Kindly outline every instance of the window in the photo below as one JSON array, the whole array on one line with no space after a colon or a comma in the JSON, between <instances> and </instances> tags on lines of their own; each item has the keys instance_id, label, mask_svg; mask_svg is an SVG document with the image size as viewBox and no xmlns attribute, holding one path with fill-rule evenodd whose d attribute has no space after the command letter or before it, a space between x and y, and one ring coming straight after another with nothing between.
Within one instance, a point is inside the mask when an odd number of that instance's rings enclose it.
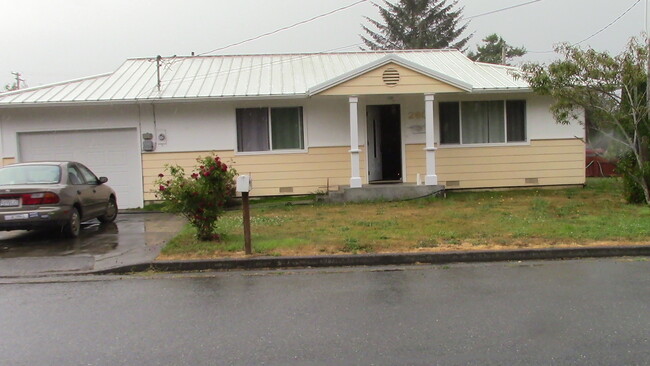
<instances>
[{"instance_id":1,"label":"window","mask_svg":"<svg viewBox=\"0 0 650 366\"><path fill-rule=\"evenodd\" d=\"M512 101L480 101L458 102L445 102L439 103L439 109L441 144L466 144L489 143L520 142L526 141L526 120L525 116L526 104L522 99Z\"/></svg>"},{"instance_id":2,"label":"window","mask_svg":"<svg viewBox=\"0 0 650 366\"><path fill-rule=\"evenodd\" d=\"M441 144L460 144L460 122L459 103L454 102L450 103L439 103L440 123Z\"/></svg>"},{"instance_id":3,"label":"window","mask_svg":"<svg viewBox=\"0 0 650 366\"><path fill-rule=\"evenodd\" d=\"M245 108L236 110L237 134L238 152L300 149L304 149L303 134L303 128L302 107L292 107L266 108Z\"/></svg>"},{"instance_id":4,"label":"window","mask_svg":"<svg viewBox=\"0 0 650 366\"><path fill-rule=\"evenodd\" d=\"M59 166L53 165L24 165L22 166L10 166L0 169L0 185L14 185L37 184L54 184L59 183L61 174Z\"/></svg>"},{"instance_id":5,"label":"window","mask_svg":"<svg viewBox=\"0 0 650 366\"><path fill-rule=\"evenodd\" d=\"M68 183L70 184L77 185L81 185L85 183L81 177L81 175L75 166L69 166L68 169Z\"/></svg>"},{"instance_id":6,"label":"window","mask_svg":"<svg viewBox=\"0 0 650 366\"><path fill-rule=\"evenodd\" d=\"M79 164L78 163L77 168L81 173L81 175L86 183L89 184L99 184L98 182L98 178L86 167L83 165Z\"/></svg>"}]
</instances>

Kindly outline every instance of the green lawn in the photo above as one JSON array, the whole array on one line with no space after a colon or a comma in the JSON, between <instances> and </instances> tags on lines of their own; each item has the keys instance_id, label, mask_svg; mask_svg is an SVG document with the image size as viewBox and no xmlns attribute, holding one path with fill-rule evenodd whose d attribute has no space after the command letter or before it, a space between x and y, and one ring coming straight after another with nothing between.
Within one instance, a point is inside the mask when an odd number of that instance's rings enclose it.
<instances>
[{"instance_id":1,"label":"green lawn","mask_svg":"<svg viewBox=\"0 0 650 366\"><path fill-rule=\"evenodd\" d=\"M379 202L352 204L335 204L291 205L284 201L270 202L252 208L253 249L256 253L266 255L303 255L343 253L494 249L611 244L645 243L650 239L650 207L626 204L622 201L620 180L611 178L589 180L586 188L542 189L478 192L448 192L446 198L429 198L400 202ZM198 242L193 237L193 230L188 226L163 249L160 259L183 258L204 258L242 255L243 241L241 210L227 213L219 222L217 230L223 237L222 242Z\"/></svg>"}]
</instances>

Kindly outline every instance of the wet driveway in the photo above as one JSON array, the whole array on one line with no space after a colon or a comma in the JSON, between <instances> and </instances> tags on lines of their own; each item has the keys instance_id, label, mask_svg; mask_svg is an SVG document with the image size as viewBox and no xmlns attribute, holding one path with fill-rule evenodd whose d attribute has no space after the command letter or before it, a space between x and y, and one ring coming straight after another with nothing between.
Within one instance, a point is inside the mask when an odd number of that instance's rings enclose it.
<instances>
[{"instance_id":1,"label":"wet driveway","mask_svg":"<svg viewBox=\"0 0 650 366\"><path fill-rule=\"evenodd\" d=\"M70 272L74 273L111 268L126 265L151 261L158 255L163 245L177 233L184 224L183 219L169 214L159 213L121 213L114 223L101 225L95 220L83 224L80 236L75 239L62 239L55 234L44 232L28 232L24 231L0 232L0 277L43 275Z\"/></svg>"}]
</instances>

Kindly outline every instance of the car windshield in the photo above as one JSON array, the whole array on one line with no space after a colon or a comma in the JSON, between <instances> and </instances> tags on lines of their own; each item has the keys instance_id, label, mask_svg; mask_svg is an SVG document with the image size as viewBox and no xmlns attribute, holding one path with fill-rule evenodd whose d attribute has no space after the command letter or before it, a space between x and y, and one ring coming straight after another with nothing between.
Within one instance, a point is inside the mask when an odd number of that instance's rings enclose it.
<instances>
[{"instance_id":1,"label":"car windshield","mask_svg":"<svg viewBox=\"0 0 650 366\"><path fill-rule=\"evenodd\" d=\"M0 185L16 185L39 184L57 184L60 180L60 170L59 166L53 165L25 165L23 166L11 166L0 169Z\"/></svg>"}]
</instances>

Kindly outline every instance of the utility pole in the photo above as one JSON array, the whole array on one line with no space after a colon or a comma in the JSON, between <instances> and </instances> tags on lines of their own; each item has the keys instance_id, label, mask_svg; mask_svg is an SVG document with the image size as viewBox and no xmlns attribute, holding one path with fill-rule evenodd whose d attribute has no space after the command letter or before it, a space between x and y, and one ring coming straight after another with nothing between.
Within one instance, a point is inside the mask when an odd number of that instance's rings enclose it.
<instances>
[{"instance_id":1,"label":"utility pole","mask_svg":"<svg viewBox=\"0 0 650 366\"><path fill-rule=\"evenodd\" d=\"M506 63L506 44L504 40L502 47L501 60L502 65L505 65Z\"/></svg>"},{"instance_id":2,"label":"utility pole","mask_svg":"<svg viewBox=\"0 0 650 366\"><path fill-rule=\"evenodd\" d=\"M24 80L20 78L21 74L22 73L16 72L11 72L15 77L16 83L15 81L16 89L17 90L21 89L20 88L20 82L23 81L24 83Z\"/></svg>"},{"instance_id":3,"label":"utility pole","mask_svg":"<svg viewBox=\"0 0 650 366\"><path fill-rule=\"evenodd\" d=\"M162 58L159 54L156 58L157 79L157 88L160 93L161 87L161 81L160 74L161 60Z\"/></svg>"}]
</instances>

